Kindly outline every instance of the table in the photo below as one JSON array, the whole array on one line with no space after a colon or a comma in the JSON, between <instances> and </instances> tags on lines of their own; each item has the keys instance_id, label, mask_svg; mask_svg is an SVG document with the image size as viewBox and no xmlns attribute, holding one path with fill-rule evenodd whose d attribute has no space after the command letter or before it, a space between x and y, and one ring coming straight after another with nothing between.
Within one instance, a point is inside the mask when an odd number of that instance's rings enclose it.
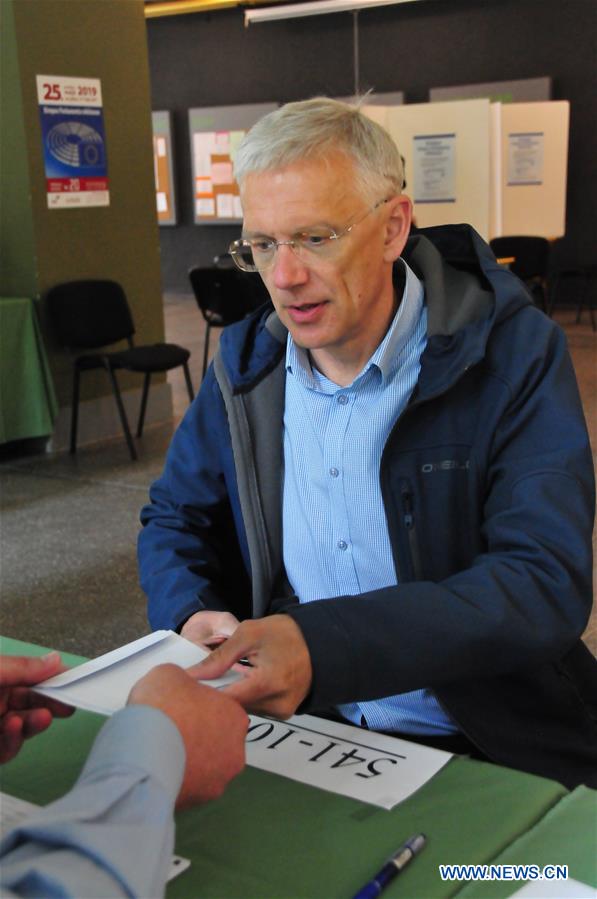
<instances>
[{"instance_id":1,"label":"table","mask_svg":"<svg viewBox=\"0 0 597 899\"><path fill-rule=\"evenodd\" d=\"M34 300L27 298L2 298L0 300L0 444L10 441L51 435L58 410L58 405L37 317Z\"/></svg>"},{"instance_id":2,"label":"table","mask_svg":"<svg viewBox=\"0 0 597 899\"><path fill-rule=\"evenodd\" d=\"M593 846L588 822L595 807L596 792L582 788L571 793L556 782L470 759L455 758L414 795L390 812L248 767L217 802L177 814L176 852L191 859L191 868L168 885L167 897L219 899L346 899L365 883L400 844L413 833L425 831L429 842L424 851L384 893L384 899L430 899L453 896L509 896L522 882L469 883L440 881L438 864L507 863L514 859L536 864L569 864L569 876L597 886ZM27 800L43 804L56 798L72 785L103 719L79 710L72 718L56 721L48 731L27 744L19 756L3 768L3 789ZM45 649L0 637L0 652L39 654ZM80 663L84 659L63 654L66 664Z\"/></svg>"}]
</instances>

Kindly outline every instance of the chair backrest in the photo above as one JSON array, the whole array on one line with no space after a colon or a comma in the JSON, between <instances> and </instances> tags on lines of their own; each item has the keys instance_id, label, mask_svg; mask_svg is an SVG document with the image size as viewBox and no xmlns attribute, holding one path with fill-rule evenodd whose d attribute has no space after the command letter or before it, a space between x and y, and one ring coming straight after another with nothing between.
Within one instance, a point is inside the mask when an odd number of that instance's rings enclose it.
<instances>
[{"instance_id":1,"label":"chair backrest","mask_svg":"<svg viewBox=\"0 0 597 899\"><path fill-rule=\"evenodd\" d=\"M508 257L515 257L515 262L510 265L510 269L522 280L538 277L543 278L547 276L550 252L550 244L546 238L531 236L506 236L492 239L490 244L495 256L499 258Z\"/></svg>"},{"instance_id":2,"label":"chair backrest","mask_svg":"<svg viewBox=\"0 0 597 899\"><path fill-rule=\"evenodd\" d=\"M46 296L46 304L51 322L58 340L63 346L74 349L92 349L109 345L118 341L131 338L134 333L134 324L124 291L120 284L114 281L97 279L72 281L59 284L50 289Z\"/></svg>"},{"instance_id":3,"label":"chair backrest","mask_svg":"<svg viewBox=\"0 0 597 899\"><path fill-rule=\"evenodd\" d=\"M244 274L235 269L194 267L189 270L189 277L195 298L204 317L211 325L226 326L242 319L263 304L269 298L259 275L259 284L254 284L253 276Z\"/></svg>"}]
</instances>

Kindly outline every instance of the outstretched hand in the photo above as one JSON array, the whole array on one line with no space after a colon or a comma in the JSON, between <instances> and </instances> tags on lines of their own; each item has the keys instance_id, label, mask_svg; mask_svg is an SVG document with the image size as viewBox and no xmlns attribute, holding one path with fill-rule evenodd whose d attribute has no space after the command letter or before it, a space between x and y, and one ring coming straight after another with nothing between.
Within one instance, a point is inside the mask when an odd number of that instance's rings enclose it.
<instances>
[{"instance_id":1,"label":"outstretched hand","mask_svg":"<svg viewBox=\"0 0 597 899\"><path fill-rule=\"evenodd\" d=\"M56 701L36 694L29 688L65 670L58 653L53 652L41 657L0 656L0 763L4 763L16 756L25 740L47 729L52 721L53 717L66 717L72 714L74 709Z\"/></svg>"},{"instance_id":2,"label":"outstretched hand","mask_svg":"<svg viewBox=\"0 0 597 899\"><path fill-rule=\"evenodd\" d=\"M312 668L310 654L300 628L291 617L284 614L276 614L265 618L241 622L230 638L213 650L209 657L188 670L192 676L204 680L219 677L233 666L242 674L242 678L220 690L236 700L246 709L280 718L288 718L293 714L310 691L312 679ZM241 659L246 660L248 665L236 666Z\"/></svg>"},{"instance_id":3,"label":"outstretched hand","mask_svg":"<svg viewBox=\"0 0 597 899\"><path fill-rule=\"evenodd\" d=\"M164 664L155 667L133 686L127 704L140 704L152 706L168 715L178 729L184 742L186 757L185 772L176 807L183 807L196 803L203 803L219 797L230 780L243 769L245 761L245 741L249 719L239 704L215 689L198 683L184 669L172 664Z\"/></svg>"},{"instance_id":4,"label":"outstretched hand","mask_svg":"<svg viewBox=\"0 0 597 899\"><path fill-rule=\"evenodd\" d=\"M181 636L190 641L206 648L211 648L225 641L235 630L239 624L238 619L230 613L205 610L192 614L181 629Z\"/></svg>"}]
</instances>

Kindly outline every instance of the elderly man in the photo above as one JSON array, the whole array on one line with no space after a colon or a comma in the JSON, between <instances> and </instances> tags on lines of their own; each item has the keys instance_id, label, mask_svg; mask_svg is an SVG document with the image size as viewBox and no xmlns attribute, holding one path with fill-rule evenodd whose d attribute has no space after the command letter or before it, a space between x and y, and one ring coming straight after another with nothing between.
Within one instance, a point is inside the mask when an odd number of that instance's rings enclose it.
<instances>
[{"instance_id":1,"label":"elderly man","mask_svg":"<svg viewBox=\"0 0 597 899\"><path fill-rule=\"evenodd\" d=\"M330 712L349 722L556 778L570 785L596 778L597 748L595 660L579 640L591 609L591 534L594 504L593 463L572 367L560 329L535 308L519 280L499 267L486 244L466 225L423 230L410 237L411 201L404 195L401 156L389 135L351 106L323 98L286 105L260 121L246 136L235 162L244 213L243 236L229 248L239 268L262 276L273 304L223 333L220 350L198 396L173 439L164 471L141 515L140 566L152 626L179 629L187 638L217 648L203 664L202 677L216 676L245 656L244 679L228 689L247 708L282 717L301 711Z\"/></svg>"}]
</instances>

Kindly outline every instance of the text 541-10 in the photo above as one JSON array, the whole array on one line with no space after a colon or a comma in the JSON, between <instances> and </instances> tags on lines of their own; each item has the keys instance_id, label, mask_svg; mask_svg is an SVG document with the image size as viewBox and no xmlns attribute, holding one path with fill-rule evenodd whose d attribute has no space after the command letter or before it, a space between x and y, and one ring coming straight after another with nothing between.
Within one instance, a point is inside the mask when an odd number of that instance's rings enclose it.
<instances>
[{"instance_id":1,"label":"text 541-10","mask_svg":"<svg viewBox=\"0 0 597 899\"><path fill-rule=\"evenodd\" d=\"M393 754L387 753L381 756L374 753L370 748L358 743L341 738L333 739L308 728L284 725L277 722L260 720L256 721L251 720L246 741L248 745L261 742L261 748L267 751L278 751L292 747L294 751L299 747L304 747L305 762L324 765L332 771L352 766L359 769L353 772L356 777L369 778L381 775L388 767L397 765L404 756L397 753Z\"/></svg>"}]
</instances>

